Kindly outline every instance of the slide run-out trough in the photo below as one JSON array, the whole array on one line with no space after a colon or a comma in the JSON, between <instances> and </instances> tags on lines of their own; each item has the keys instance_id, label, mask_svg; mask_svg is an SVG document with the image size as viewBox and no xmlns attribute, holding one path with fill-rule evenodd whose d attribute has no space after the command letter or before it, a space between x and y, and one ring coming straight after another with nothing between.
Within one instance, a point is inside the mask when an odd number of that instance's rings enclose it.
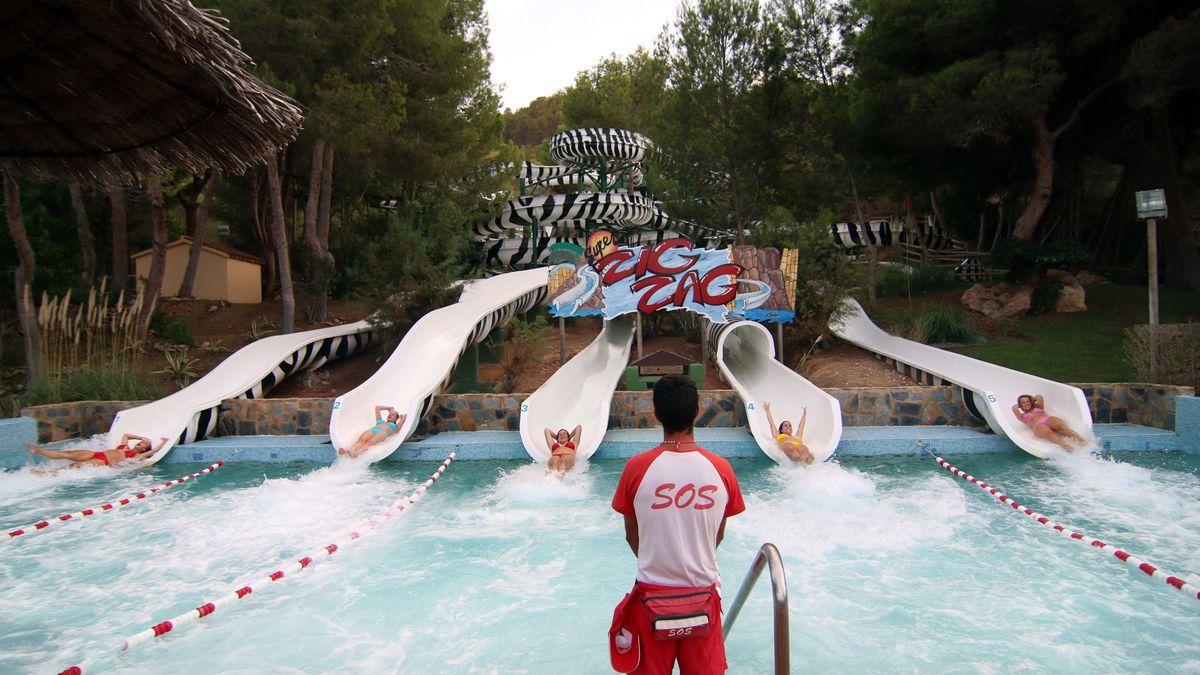
<instances>
[{"instance_id":1,"label":"slide run-out trough","mask_svg":"<svg viewBox=\"0 0 1200 675\"><path fill-rule=\"evenodd\" d=\"M549 461L550 451L546 444L544 431L548 428L553 433L562 427L569 431L579 424L582 430L576 453L577 459L587 459L595 452L607 430L612 396L627 366L634 332L635 318L632 314L605 321L602 331L596 339L561 367L535 392L522 403L520 418L520 434L523 445L532 458L543 463Z\"/></svg>"},{"instance_id":2,"label":"slide run-out trough","mask_svg":"<svg viewBox=\"0 0 1200 675\"><path fill-rule=\"evenodd\" d=\"M1005 435L1024 451L1042 458L1063 451L1058 446L1035 436L1032 430L1015 417L1011 409L1020 394L1043 395L1047 413L1061 418L1074 430L1086 438L1094 439L1090 409L1082 391L1078 388L895 336L884 331L874 324L856 301L846 298L844 318L832 328L837 336L872 353L925 384L951 384L959 389L965 405L996 433Z\"/></svg>"}]
</instances>

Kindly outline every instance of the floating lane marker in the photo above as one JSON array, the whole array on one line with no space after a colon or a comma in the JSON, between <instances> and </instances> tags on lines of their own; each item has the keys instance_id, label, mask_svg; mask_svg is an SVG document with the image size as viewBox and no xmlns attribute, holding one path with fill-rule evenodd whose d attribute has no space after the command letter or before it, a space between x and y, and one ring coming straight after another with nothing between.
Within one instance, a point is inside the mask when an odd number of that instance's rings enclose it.
<instances>
[{"instance_id":1,"label":"floating lane marker","mask_svg":"<svg viewBox=\"0 0 1200 675\"><path fill-rule=\"evenodd\" d=\"M371 519L332 543L272 572L258 582L246 585L226 595L166 621L161 622L125 639L122 645L123 650L139 645L155 637L164 635L182 626L193 622L236 602L260 589L265 585L279 581L306 568L322 556L328 557L360 538L362 531L369 531L399 514L417 502L428 489L434 484L456 457L456 452L452 452L442 463L435 472L409 495L398 500ZM68 670L63 672L79 673L83 671Z\"/></svg>"},{"instance_id":2,"label":"floating lane marker","mask_svg":"<svg viewBox=\"0 0 1200 675\"><path fill-rule=\"evenodd\" d=\"M202 470L173 480L154 487L99 506L85 509L27 525L7 532L4 536L0 538L0 542L11 541L25 536L43 532L56 525L111 511L138 503L158 493L175 486L204 476L217 470L223 466L223 462L219 461Z\"/></svg>"},{"instance_id":3,"label":"floating lane marker","mask_svg":"<svg viewBox=\"0 0 1200 675\"><path fill-rule=\"evenodd\" d=\"M1176 576L1166 574L1152 564L1110 544L1086 535L1054 522L1044 515L1024 506L1004 493L997 487L984 482L952 465L939 456L929 454L933 459L946 470L956 476L975 485L992 496L1000 502L1070 539L1085 543L1097 549L1111 549L1113 557L1153 578L1157 579L1178 590L1200 601L1200 587Z\"/></svg>"}]
</instances>

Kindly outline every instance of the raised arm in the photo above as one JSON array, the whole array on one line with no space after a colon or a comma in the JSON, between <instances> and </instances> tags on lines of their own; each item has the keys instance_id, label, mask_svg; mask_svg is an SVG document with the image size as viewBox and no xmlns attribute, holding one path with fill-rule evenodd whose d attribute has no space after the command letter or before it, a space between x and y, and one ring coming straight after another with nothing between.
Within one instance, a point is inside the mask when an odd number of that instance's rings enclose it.
<instances>
[{"instance_id":1,"label":"raised arm","mask_svg":"<svg viewBox=\"0 0 1200 675\"><path fill-rule=\"evenodd\" d=\"M763 408L766 414L773 435L778 434L778 427L775 422L771 413L770 407L770 403L764 403Z\"/></svg>"},{"instance_id":2,"label":"raised arm","mask_svg":"<svg viewBox=\"0 0 1200 675\"><path fill-rule=\"evenodd\" d=\"M556 441L555 440L554 435L550 429L546 428L544 431L544 436L546 441L546 445L547 449L552 449Z\"/></svg>"},{"instance_id":3,"label":"raised arm","mask_svg":"<svg viewBox=\"0 0 1200 675\"><path fill-rule=\"evenodd\" d=\"M803 409L802 416L799 422L798 427L795 434L796 437L801 438L803 437L807 419L807 405Z\"/></svg>"},{"instance_id":4,"label":"raised arm","mask_svg":"<svg viewBox=\"0 0 1200 675\"><path fill-rule=\"evenodd\" d=\"M574 445L578 446L580 437L581 436L582 426L577 424L572 431L570 436L570 440Z\"/></svg>"},{"instance_id":5,"label":"raised arm","mask_svg":"<svg viewBox=\"0 0 1200 675\"><path fill-rule=\"evenodd\" d=\"M1033 398L1034 408L1040 408L1045 409L1044 398L1042 394L1036 394Z\"/></svg>"},{"instance_id":6,"label":"raised arm","mask_svg":"<svg viewBox=\"0 0 1200 675\"><path fill-rule=\"evenodd\" d=\"M386 411L392 411L395 409L390 406L380 405L375 407L375 417L377 421L381 421L384 419L383 412Z\"/></svg>"},{"instance_id":7,"label":"raised arm","mask_svg":"<svg viewBox=\"0 0 1200 675\"><path fill-rule=\"evenodd\" d=\"M1018 419L1022 419L1022 412L1018 404L1014 404L1012 407L1012 412Z\"/></svg>"},{"instance_id":8,"label":"raised arm","mask_svg":"<svg viewBox=\"0 0 1200 675\"><path fill-rule=\"evenodd\" d=\"M133 439L140 440L150 441L148 437L127 433L122 436L120 444L127 444L129 440Z\"/></svg>"},{"instance_id":9,"label":"raised arm","mask_svg":"<svg viewBox=\"0 0 1200 675\"><path fill-rule=\"evenodd\" d=\"M155 454L167 443L167 437L160 437L159 441L156 445L152 445L150 449L138 454L138 459L142 459Z\"/></svg>"}]
</instances>

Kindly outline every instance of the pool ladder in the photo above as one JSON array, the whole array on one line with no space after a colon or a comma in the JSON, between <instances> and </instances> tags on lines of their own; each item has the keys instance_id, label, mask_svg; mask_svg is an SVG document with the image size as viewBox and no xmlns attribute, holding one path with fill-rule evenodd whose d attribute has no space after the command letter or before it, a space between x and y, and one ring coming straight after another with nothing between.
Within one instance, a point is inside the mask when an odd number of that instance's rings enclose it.
<instances>
[{"instance_id":1,"label":"pool ladder","mask_svg":"<svg viewBox=\"0 0 1200 675\"><path fill-rule=\"evenodd\" d=\"M785 572L781 556L776 546L770 543L764 543L757 553L738 592L723 619L723 639L727 639L743 606L765 567L769 568L773 595L774 669L776 675L790 674L789 625L788 596Z\"/></svg>"}]
</instances>

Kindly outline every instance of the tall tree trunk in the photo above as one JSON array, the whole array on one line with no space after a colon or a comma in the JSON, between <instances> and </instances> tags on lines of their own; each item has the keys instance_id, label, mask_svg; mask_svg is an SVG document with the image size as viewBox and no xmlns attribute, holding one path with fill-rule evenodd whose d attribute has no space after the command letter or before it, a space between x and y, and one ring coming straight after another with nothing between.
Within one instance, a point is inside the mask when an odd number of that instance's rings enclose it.
<instances>
[{"instance_id":1,"label":"tall tree trunk","mask_svg":"<svg viewBox=\"0 0 1200 675\"><path fill-rule=\"evenodd\" d=\"M189 249L188 263L178 293L180 297L192 298L196 275L207 233L206 228L208 214L213 196L220 181L220 173L210 168L203 179L194 179L193 184L200 180L201 189L195 196L187 198L179 197L185 208L185 222L192 238Z\"/></svg>"},{"instance_id":2,"label":"tall tree trunk","mask_svg":"<svg viewBox=\"0 0 1200 675\"><path fill-rule=\"evenodd\" d=\"M325 152L323 160L323 166L321 186L321 196L318 210L317 233L322 251L326 253L330 251L329 241L331 212L331 198L334 150L332 143L326 142Z\"/></svg>"},{"instance_id":3,"label":"tall tree trunk","mask_svg":"<svg viewBox=\"0 0 1200 675\"><path fill-rule=\"evenodd\" d=\"M252 228L263 258L266 262L267 273L264 290L263 297L268 297L275 292L276 285L276 273L277 265L272 236L270 227L266 223L263 213L262 197L260 184L261 176L256 168L250 178L250 196Z\"/></svg>"},{"instance_id":4,"label":"tall tree trunk","mask_svg":"<svg viewBox=\"0 0 1200 675\"><path fill-rule=\"evenodd\" d=\"M1053 192L1054 170L1054 148L1057 136L1047 127L1044 115L1036 118L1033 122L1034 142L1031 156L1034 172L1033 187L1028 203L1019 217L1013 230L1012 236L1019 239L1031 239L1037 228L1050 202Z\"/></svg>"},{"instance_id":5,"label":"tall tree trunk","mask_svg":"<svg viewBox=\"0 0 1200 675\"><path fill-rule=\"evenodd\" d=\"M295 323L294 319L295 304L290 265L285 218L282 199L282 190L278 166L279 156L273 156L267 159L268 196L270 207L272 235L278 266L278 274L281 293L282 314L281 333L294 333Z\"/></svg>"},{"instance_id":6,"label":"tall tree trunk","mask_svg":"<svg viewBox=\"0 0 1200 675\"><path fill-rule=\"evenodd\" d=\"M870 243L870 231L859 197L853 171L847 158L843 157L848 175L857 216L860 226L863 230L864 238L868 243L868 276L867 280L869 301L872 310L877 310L877 294L876 273L879 260L878 247Z\"/></svg>"},{"instance_id":7,"label":"tall tree trunk","mask_svg":"<svg viewBox=\"0 0 1200 675\"><path fill-rule=\"evenodd\" d=\"M1175 149L1167 107L1163 105L1152 111L1154 134L1160 150L1163 180L1168 206L1168 230L1173 240L1169 258L1177 263L1177 278L1172 274L1169 280L1171 285L1190 291L1200 291L1200 253L1193 233L1191 220L1185 193L1179 177Z\"/></svg>"},{"instance_id":8,"label":"tall tree trunk","mask_svg":"<svg viewBox=\"0 0 1200 675\"><path fill-rule=\"evenodd\" d=\"M69 187L71 205L77 225L77 233L80 243L80 248L83 258L83 268L80 275L81 280L86 288L93 285L97 263L95 247L95 239L92 233L84 202L81 188L78 183L70 182Z\"/></svg>"},{"instance_id":9,"label":"tall tree trunk","mask_svg":"<svg viewBox=\"0 0 1200 675\"><path fill-rule=\"evenodd\" d=\"M125 290L128 282L129 258L127 233L128 223L124 192L121 186L114 185L108 187L107 192L110 205L112 236L112 290L115 294Z\"/></svg>"},{"instance_id":10,"label":"tall tree trunk","mask_svg":"<svg viewBox=\"0 0 1200 675\"><path fill-rule=\"evenodd\" d=\"M331 143L325 142L322 165L320 197L318 207L316 230L320 253L314 280L314 295L310 311L310 319L314 321L325 321L327 317L327 307L330 283L334 268L335 262L329 246L332 180L334 149Z\"/></svg>"},{"instance_id":11,"label":"tall tree trunk","mask_svg":"<svg viewBox=\"0 0 1200 675\"><path fill-rule=\"evenodd\" d=\"M153 175L148 178L147 190L150 202L152 234L152 253L149 277L146 281L144 303L138 316L138 328L143 334L147 331L161 291L165 272L167 233L165 207L160 176Z\"/></svg>"},{"instance_id":12,"label":"tall tree trunk","mask_svg":"<svg viewBox=\"0 0 1200 675\"><path fill-rule=\"evenodd\" d=\"M984 242L986 238L987 222L987 202L986 201L981 205L979 215L979 233L977 239L976 251L982 251Z\"/></svg>"},{"instance_id":13,"label":"tall tree trunk","mask_svg":"<svg viewBox=\"0 0 1200 675\"><path fill-rule=\"evenodd\" d=\"M35 257L25 229L21 210L19 185L7 171L3 171L5 204L7 223L16 251L18 263L14 276L14 287L19 323L23 340L26 373L25 383L27 390L34 387L42 381L44 367L40 333L32 300L32 285L35 269Z\"/></svg>"}]
</instances>

